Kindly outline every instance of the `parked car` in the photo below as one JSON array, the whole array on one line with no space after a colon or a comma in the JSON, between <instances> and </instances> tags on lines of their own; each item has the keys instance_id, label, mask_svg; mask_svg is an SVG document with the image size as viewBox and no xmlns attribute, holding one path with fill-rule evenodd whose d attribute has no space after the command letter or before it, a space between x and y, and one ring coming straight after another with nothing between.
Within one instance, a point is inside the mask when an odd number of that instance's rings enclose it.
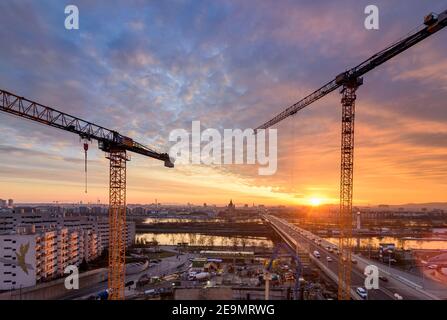
<instances>
[{"instance_id":1,"label":"parked car","mask_svg":"<svg viewBox=\"0 0 447 320\"><path fill-rule=\"evenodd\" d=\"M327 262L331 262L334 260L329 256L326 257L327 261Z\"/></svg>"},{"instance_id":2,"label":"parked car","mask_svg":"<svg viewBox=\"0 0 447 320\"><path fill-rule=\"evenodd\" d=\"M157 294L157 293L155 289L151 289L144 291L144 295L149 296L153 296Z\"/></svg>"}]
</instances>

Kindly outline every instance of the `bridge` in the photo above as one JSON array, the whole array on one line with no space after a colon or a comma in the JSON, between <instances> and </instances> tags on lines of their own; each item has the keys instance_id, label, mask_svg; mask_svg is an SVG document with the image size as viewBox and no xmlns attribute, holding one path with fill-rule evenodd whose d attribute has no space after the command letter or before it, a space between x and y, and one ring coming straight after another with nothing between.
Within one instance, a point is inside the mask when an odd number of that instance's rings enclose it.
<instances>
[{"instance_id":1,"label":"bridge","mask_svg":"<svg viewBox=\"0 0 447 320\"><path fill-rule=\"evenodd\" d=\"M379 276L384 276L387 281L379 280L379 289L368 290L368 300L395 300L399 297L405 300L434 300L447 299L447 287L429 279L422 279L422 285L420 277L408 273L382 264L382 263L368 259L362 256L353 254L353 265L351 277L351 299L358 300L362 299L356 292L356 287L364 287L366 278L364 271L366 266L371 265L378 267L379 271ZM315 265L332 280L338 284L338 247L334 244L280 218L267 214L262 216L263 220L272 227L272 228L285 243L298 252L300 257L306 259ZM318 251L320 255L319 258L314 255L314 251Z\"/></svg>"}]
</instances>

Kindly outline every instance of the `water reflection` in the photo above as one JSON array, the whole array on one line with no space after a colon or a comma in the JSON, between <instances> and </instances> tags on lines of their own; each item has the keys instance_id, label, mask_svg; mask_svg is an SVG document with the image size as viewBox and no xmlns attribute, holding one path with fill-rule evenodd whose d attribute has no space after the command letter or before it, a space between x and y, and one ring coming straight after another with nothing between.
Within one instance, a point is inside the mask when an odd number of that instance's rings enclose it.
<instances>
[{"instance_id":1,"label":"water reflection","mask_svg":"<svg viewBox=\"0 0 447 320\"><path fill-rule=\"evenodd\" d=\"M272 241L264 237L219 236L206 235L195 233L171 233L167 234L159 233L142 233L136 235L136 242L137 244L154 241L158 242L161 245L176 245L179 243L187 243L193 246L222 247L240 247L244 248L259 247L269 248L273 247Z\"/></svg>"},{"instance_id":2,"label":"water reflection","mask_svg":"<svg viewBox=\"0 0 447 320\"><path fill-rule=\"evenodd\" d=\"M394 243L398 249L413 250L419 250L424 249L428 250L447 249L447 240L427 240L405 239L393 237L370 237L368 238L360 238L360 247L369 248L379 248L379 243ZM327 240L335 244L338 244L338 238L327 238ZM357 244L357 238L353 238L352 244Z\"/></svg>"}]
</instances>

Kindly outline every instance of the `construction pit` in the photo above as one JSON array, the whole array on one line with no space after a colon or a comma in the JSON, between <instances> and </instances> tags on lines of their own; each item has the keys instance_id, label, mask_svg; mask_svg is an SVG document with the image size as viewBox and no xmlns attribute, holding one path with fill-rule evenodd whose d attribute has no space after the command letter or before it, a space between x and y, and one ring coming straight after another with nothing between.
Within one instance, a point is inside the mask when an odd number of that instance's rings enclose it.
<instances>
[{"instance_id":1,"label":"construction pit","mask_svg":"<svg viewBox=\"0 0 447 320\"><path fill-rule=\"evenodd\" d=\"M184 270L159 277L142 277L135 285L135 293L131 299L146 300L159 300L163 299L176 300L305 300L331 300L337 297L337 286L314 266L309 264L302 268L298 283L296 279L296 272L295 263L292 257L286 254L280 255L271 261L270 273L265 271L271 260L269 254L257 255L253 252L247 251L202 251L195 257L190 259Z\"/></svg>"}]
</instances>

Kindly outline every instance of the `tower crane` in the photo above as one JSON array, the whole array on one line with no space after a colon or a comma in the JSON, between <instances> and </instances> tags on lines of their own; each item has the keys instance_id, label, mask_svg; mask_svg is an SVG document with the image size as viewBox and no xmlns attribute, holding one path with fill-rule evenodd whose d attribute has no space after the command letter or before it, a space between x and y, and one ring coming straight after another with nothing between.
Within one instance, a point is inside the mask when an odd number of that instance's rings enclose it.
<instances>
[{"instance_id":1,"label":"tower crane","mask_svg":"<svg viewBox=\"0 0 447 320\"><path fill-rule=\"evenodd\" d=\"M130 159L126 152L131 152L162 161L165 167L173 168L174 164L167 153L160 153L117 132L57 110L19 96L4 90L0 89L0 111L22 118L30 120L59 129L74 133L85 141L97 140L99 149L106 153L106 158L110 160L109 177L109 262L108 277L109 299L116 300L124 300L125 268L125 239L126 217L126 164ZM86 143L83 149L87 152Z\"/></svg>"},{"instance_id":2,"label":"tower crane","mask_svg":"<svg viewBox=\"0 0 447 320\"><path fill-rule=\"evenodd\" d=\"M356 93L357 89L363 84L362 76L396 56L436 33L447 26L447 10L438 15L431 13L425 17L423 25L415 32L372 56L353 68L340 74L317 90L286 109L270 120L255 129L255 131L266 129L295 114L299 111L341 87L342 121L341 150L340 200L339 221L340 232L339 245L340 252L338 270L338 297L341 301L350 299L351 255L352 217L354 152L354 128Z\"/></svg>"}]
</instances>

